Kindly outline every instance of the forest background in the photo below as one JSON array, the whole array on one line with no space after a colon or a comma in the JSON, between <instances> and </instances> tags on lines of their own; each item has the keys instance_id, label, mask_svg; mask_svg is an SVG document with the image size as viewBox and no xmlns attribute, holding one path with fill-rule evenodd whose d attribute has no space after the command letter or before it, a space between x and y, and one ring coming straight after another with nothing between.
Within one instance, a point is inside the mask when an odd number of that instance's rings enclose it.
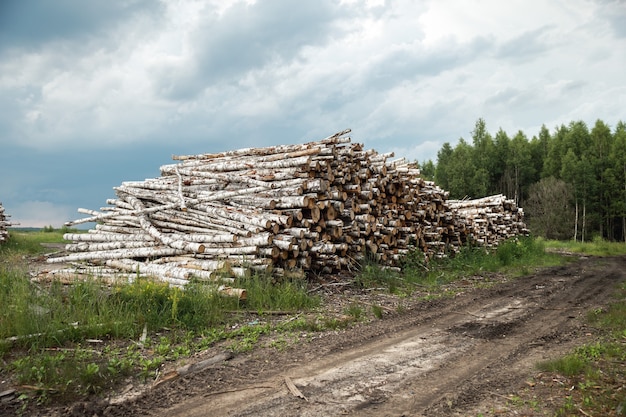
<instances>
[{"instance_id":1,"label":"forest background","mask_svg":"<svg viewBox=\"0 0 626 417\"><path fill-rule=\"evenodd\" d=\"M454 147L446 142L438 152L436 162L429 160L420 163L422 175L449 192L452 199L478 198L496 194L503 194L524 208L527 224L534 235L552 239L571 239L585 241L599 238L615 241L626 241L626 123L620 121L613 130L599 118L591 129L582 121L574 121L557 127L551 132L544 124L536 136L530 138L521 130L511 137L500 128L494 136L488 132L485 119L479 118L471 134L471 143L462 137Z\"/></svg>"}]
</instances>

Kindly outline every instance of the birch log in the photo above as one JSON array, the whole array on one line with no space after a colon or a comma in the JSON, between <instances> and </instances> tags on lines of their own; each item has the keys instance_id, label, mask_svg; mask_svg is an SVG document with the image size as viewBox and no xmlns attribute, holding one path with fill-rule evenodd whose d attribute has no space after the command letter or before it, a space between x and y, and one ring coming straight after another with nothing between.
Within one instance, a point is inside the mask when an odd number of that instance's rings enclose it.
<instances>
[{"instance_id":1,"label":"birch log","mask_svg":"<svg viewBox=\"0 0 626 417\"><path fill-rule=\"evenodd\" d=\"M420 177L419 169L404 158L393 159L393 153L378 153L352 141L345 130L318 141L301 144L241 149L209 154L173 156L174 164L160 166L161 176L143 181L126 181L114 188L117 198L105 200L108 206L97 210L78 209L86 218L73 221L67 225L99 222L89 233L65 234L70 253L49 258L49 262L83 261L97 266L108 262L127 274L131 264L164 279L187 279L205 270L210 278L217 263L226 262L233 268L248 268L273 272L276 276L287 276L290 269L317 273L333 273L354 267L368 252L389 268L401 266L402 256L416 250L422 251L426 260L456 252L469 240L491 246L506 238L527 232L523 220L523 211L501 196L477 201L449 201L447 191Z\"/></svg>"}]
</instances>

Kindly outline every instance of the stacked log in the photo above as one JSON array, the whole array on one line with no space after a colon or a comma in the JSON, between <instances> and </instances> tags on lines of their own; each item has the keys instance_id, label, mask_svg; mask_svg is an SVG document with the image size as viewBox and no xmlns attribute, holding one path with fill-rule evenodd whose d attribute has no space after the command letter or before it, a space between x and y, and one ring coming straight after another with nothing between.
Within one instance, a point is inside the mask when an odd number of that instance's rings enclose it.
<instances>
[{"instance_id":1,"label":"stacked log","mask_svg":"<svg viewBox=\"0 0 626 417\"><path fill-rule=\"evenodd\" d=\"M517 206L514 200L508 199L502 194L470 200L449 200L448 205L453 212L460 217L460 221L464 221L471 240L478 245L488 247L495 247L502 241L506 240L519 235L528 235L529 231L525 226L523 209Z\"/></svg>"},{"instance_id":2,"label":"stacked log","mask_svg":"<svg viewBox=\"0 0 626 417\"><path fill-rule=\"evenodd\" d=\"M446 206L448 193L432 183L422 179L417 168L403 159L390 160L394 154L380 154L351 141L346 130L316 142L260 148L249 148L210 154L173 156L174 164L161 166L159 178L124 182L114 189L118 198L107 200L108 206L97 210L78 209L89 217L66 223L70 226L97 221L96 227L87 233L66 234L68 255L49 258L48 262L86 262L95 267L155 275L176 285L184 285L190 278L217 282L251 270L268 271L277 276L297 272L331 273L351 268L365 256L372 256L385 265L397 267L405 254L416 249L423 251L427 259L460 249L470 232Z\"/></svg>"},{"instance_id":3,"label":"stacked log","mask_svg":"<svg viewBox=\"0 0 626 417\"><path fill-rule=\"evenodd\" d=\"M5 214L5 210L0 201L0 243L2 243L8 240L8 227L14 225L9 219L10 216L7 214Z\"/></svg>"}]
</instances>

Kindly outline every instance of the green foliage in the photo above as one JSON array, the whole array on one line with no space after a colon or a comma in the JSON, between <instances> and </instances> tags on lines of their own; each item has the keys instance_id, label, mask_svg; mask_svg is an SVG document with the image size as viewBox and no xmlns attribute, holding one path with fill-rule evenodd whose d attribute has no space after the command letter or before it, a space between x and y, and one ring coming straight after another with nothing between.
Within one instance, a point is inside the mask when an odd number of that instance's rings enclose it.
<instances>
[{"instance_id":1,"label":"green foliage","mask_svg":"<svg viewBox=\"0 0 626 417\"><path fill-rule=\"evenodd\" d=\"M238 328L229 335L229 338L233 338L236 340L228 347L235 352L244 352L252 350L259 340L261 336L269 333L272 329L271 325L267 324L258 324L254 323Z\"/></svg>"},{"instance_id":2,"label":"green foliage","mask_svg":"<svg viewBox=\"0 0 626 417\"><path fill-rule=\"evenodd\" d=\"M545 253L545 245L543 240L530 237L518 237L520 238L511 239L500 244L496 250L496 254L499 261L499 265L504 267L513 266L518 266L531 264L540 265L543 260L553 258L551 255Z\"/></svg>"},{"instance_id":3,"label":"green foliage","mask_svg":"<svg viewBox=\"0 0 626 417\"><path fill-rule=\"evenodd\" d=\"M59 229L55 229L51 226L47 226L40 230L36 231L21 229L9 229L9 239L0 248L0 255L6 255L11 253L34 254L46 253L50 250L43 246L42 243L69 243L62 238L65 233L81 233L79 230L66 227Z\"/></svg>"},{"instance_id":4,"label":"green foliage","mask_svg":"<svg viewBox=\"0 0 626 417\"><path fill-rule=\"evenodd\" d=\"M451 167L453 163L452 158L454 151L449 142L445 142L440 149L437 154L437 161L435 169L435 181L438 185L444 189L449 190L450 186Z\"/></svg>"},{"instance_id":5,"label":"green foliage","mask_svg":"<svg viewBox=\"0 0 626 417\"><path fill-rule=\"evenodd\" d=\"M373 315L377 318L380 319L384 318L383 317L383 310L381 306L376 305L372 305L371 307Z\"/></svg>"},{"instance_id":6,"label":"green foliage","mask_svg":"<svg viewBox=\"0 0 626 417\"><path fill-rule=\"evenodd\" d=\"M189 284L184 291L177 287L171 287L166 283L158 282L148 279L139 279L129 285L123 285L116 287L110 301L120 309L127 309L133 313L134 322L142 326L147 325L149 329L157 329L162 327L177 326L187 330L197 330L212 326L223 322L223 309L236 308L237 304L236 300L222 297L209 287L194 283Z\"/></svg>"},{"instance_id":7,"label":"green foliage","mask_svg":"<svg viewBox=\"0 0 626 417\"><path fill-rule=\"evenodd\" d=\"M529 140L525 132L519 131L511 138L501 128L493 139L487 130L485 121L481 118L476 123L470 143L461 137L455 147L446 142L437 154L437 162L434 168L434 177L439 186L449 191L451 198L475 198L501 193L513 199L523 207L528 203L532 208L528 212L529 222L536 227L535 234L550 238L573 237L587 242L591 236L598 235L609 240L626 241L626 123L619 121L613 132L602 120L597 120L591 131L583 121L576 121L556 127L553 134L543 125L538 135ZM571 195L565 198L559 190L558 206L567 205L560 213L555 206L556 201L539 192L534 185L548 178L565 183ZM558 228L556 232L550 227L550 221L558 214L559 218L557 222ZM547 219L545 213L551 213Z\"/></svg>"},{"instance_id":8,"label":"green foliage","mask_svg":"<svg viewBox=\"0 0 626 417\"><path fill-rule=\"evenodd\" d=\"M528 197L525 203L525 213L529 216L528 224L531 230L539 236L543 236L549 239L566 239L571 238L571 234L574 224L574 214L572 210L571 203L573 196L571 188L565 181L557 179L553 177L548 177L530 185L528 193Z\"/></svg>"},{"instance_id":9,"label":"green foliage","mask_svg":"<svg viewBox=\"0 0 626 417\"><path fill-rule=\"evenodd\" d=\"M429 159L429 160L422 162L419 166L420 172L422 177L426 180L430 181L434 181L435 179L435 169L436 171L435 165L433 161Z\"/></svg>"},{"instance_id":10,"label":"green foliage","mask_svg":"<svg viewBox=\"0 0 626 417\"><path fill-rule=\"evenodd\" d=\"M448 170L448 190L452 198L462 198L466 197L475 198L485 195L486 191L484 185L485 179L485 174L484 167L477 167L472 157L473 150L471 145L461 138L459 141L452 154Z\"/></svg>"},{"instance_id":11,"label":"green foliage","mask_svg":"<svg viewBox=\"0 0 626 417\"><path fill-rule=\"evenodd\" d=\"M397 293L398 288L402 286L403 278L395 271L381 267L380 265L372 260L366 260L363 264L359 273L355 275L354 281L357 286L363 288L381 288L392 294Z\"/></svg>"},{"instance_id":12,"label":"green foliage","mask_svg":"<svg viewBox=\"0 0 626 417\"><path fill-rule=\"evenodd\" d=\"M621 301L612 303L605 309L594 310L588 314L588 321L595 326L611 331L615 337L626 337L626 300L626 284L622 284L617 296Z\"/></svg>"},{"instance_id":13,"label":"green foliage","mask_svg":"<svg viewBox=\"0 0 626 417\"><path fill-rule=\"evenodd\" d=\"M95 351L79 347L70 349L61 349L57 351L42 350L33 352L29 355L11 362L11 367L17 376L19 384L31 385L41 389L49 395L55 395L69 400L78 395L83 395L100 392L104 389L111 386L117 376L130 375L133 362L113 354L106 357L99 355Z\"/></svg>"},{"instance_id":14,"label":"green foliage","mask_svg":"<svg viewBox=\"0 0 626 417\"><path fill-rule=\"evenodd\" d=\"M50 239L55 236L53 233L33 232L19 232L9 231L9 239L0 246L0 259L6 259L13 257L17 254L24 255L32 255L44 253L48 250L40 243L47 243L57 239Z\"/></svg>"}]
</instances>

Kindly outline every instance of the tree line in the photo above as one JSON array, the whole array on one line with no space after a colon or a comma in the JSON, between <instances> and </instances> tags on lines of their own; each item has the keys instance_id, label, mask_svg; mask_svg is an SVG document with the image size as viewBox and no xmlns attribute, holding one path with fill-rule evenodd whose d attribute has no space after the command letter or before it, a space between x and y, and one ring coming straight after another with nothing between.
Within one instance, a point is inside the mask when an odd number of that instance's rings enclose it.
<instances>
[{"instance_id":1,"label":"tree line","mask_svg":"<svg viewBox=\"0 0 626 417\"><path fill-rule=\"evenodd\" d=\"M420 164L422 175L450 192L450 198L457 199L482 197L495 194L503 194L515 200L518 205L524 208L527 222L533 234L556 239L590 240L595 237L618 241L626 241L626 124L621 120L613 130L599 118L591 129L582 121L574 121L557 127L551 132L544 124L536 136L530 138L521 130L511 137L501 127L494 136L488 132L484 119L479 118L471 134L471 143L461 137L454 147L446 142L438 152L436 162L429 160Z\"/></svg>"}]
</instances>

